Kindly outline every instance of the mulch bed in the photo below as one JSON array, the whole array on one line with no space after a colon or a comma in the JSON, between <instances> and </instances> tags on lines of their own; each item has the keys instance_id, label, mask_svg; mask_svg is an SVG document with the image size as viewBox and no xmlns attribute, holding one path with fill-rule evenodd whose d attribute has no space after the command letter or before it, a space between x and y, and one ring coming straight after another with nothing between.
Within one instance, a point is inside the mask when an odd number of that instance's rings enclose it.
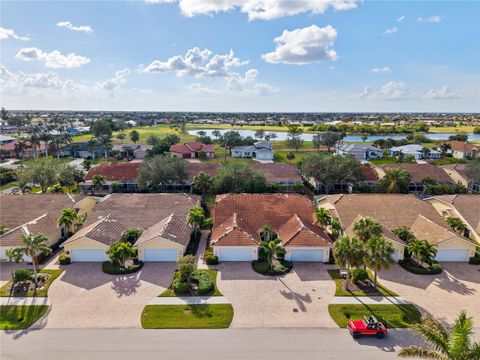
<instances>
[{"instance_id":1,"label":"mulch bed","mask_svg":"<svg viewBox=\"0 0 480 360\"><path fill-rule=\"evenodd\" d=\"M7 288L7 292L8 290L12 296L21 296L26 294L30 291L38 291L44 288L48 282L52 274L46 273L38 273L38 282L36 288L35 283L31 280L16 282L12 290L13 283L11 282Z\"/></svg>"},{"instance_id":2,"label":"mulch bed","mask_svg":"<svg viewBox=\"0 0 480 360\"><path fill-rule=\"evenodd\" d=\"M375 289L374 286L373 282L369 280L365 280L364 282L360 283L354 283L350 280L349 287L349 291L354 292L363 292L367 294L377 294L379 293L378 289ZM342 279L342 285L344 289L345 287L345 279Z\"/></svg>"}]
</instances>

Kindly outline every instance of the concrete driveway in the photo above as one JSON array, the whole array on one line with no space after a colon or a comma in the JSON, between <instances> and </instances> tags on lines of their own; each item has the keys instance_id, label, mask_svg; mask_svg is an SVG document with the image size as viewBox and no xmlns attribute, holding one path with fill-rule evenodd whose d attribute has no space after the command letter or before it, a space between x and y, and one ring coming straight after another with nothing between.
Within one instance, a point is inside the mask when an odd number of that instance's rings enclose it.
<instances>
[{"instance_id":1,"label":"concrete driveway","mask_svg":"<svg viewBox=\"0 0 480 360\"><path fill-rule=\"evenodd\" d=\"M139 273L123 276L115 276L106 274L102 272L100 263L77 263L62 267L64 272L51 286L48 294L51 305L46 317L33 326L51 328L141 328L140 317L142 310L147 303L166 289L171 283L176 263L146 263Z\"/></svg>"},{"instance_id":2,"label":"concrete driveway","mask_svg":"<svg viewBox=\"0 0 480 360\"><path fill-rule=\"evenodd\" d=\"M293 270L287 275L280 277L261 276L253 271L250 263L234 262L219 264L218 288L232 303L234 310L234 317L231 327L239 328L246 327L336 327L328 313L328 305L335 292L335 285L326 270L334 267L317 263L295 263Z\"/></svg>"},{"instance_id":3,"label":"concrete driveway","mask_svg":"<svg viewBox=\"0 0 480 360\"><path fill-rule=\"evenodd\" d=\"M416 275L408 272L398 265L393 266L390 270L381 272L379 276L383 285L396 292L401 296L418 306L423 313L429 313L439 320L445 323L452 323L455 319L461 310L466 310L469 316L474 317L474 327L480 327L480 267L471 265L464 263L442 263L444 270L440 275Z\"/></svg>"}]
</instances>

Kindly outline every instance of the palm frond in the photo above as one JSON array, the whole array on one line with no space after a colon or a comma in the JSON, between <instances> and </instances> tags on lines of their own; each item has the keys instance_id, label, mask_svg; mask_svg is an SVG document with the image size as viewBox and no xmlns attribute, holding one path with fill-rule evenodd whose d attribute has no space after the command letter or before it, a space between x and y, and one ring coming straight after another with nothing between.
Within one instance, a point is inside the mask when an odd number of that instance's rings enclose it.
<instances>
[{"instance_id":1,"label":"palm frond","mask_svg":"<svg viewBox=\"0 0 480 360\"><path fill-rule=\"evenodd\" d=\"M399 357L410 358L414 357L425 359L447 360L449 359L443 356L443 355L436 352L432 350L427 349L417 346L410 346L406 348L403 348L398 354Z\"/></svg>"},{"instance_id":2,"label":"palm frond","mask_svg":"<svg viewBox=\"0 0 480 360\"><path fill-rule=\"evenodd\" d=\"M467 359L474 360L480 360L480 343L477 343L477 342L473 344L466 354L465 354Z\"/></svg>"},{"instance_id":3,"label":"palm frond","mask_svg":"<svg viewBox=\"0 0 480 360\"><path fill-rule=\"evenodd\" d=\"M449 353L449 347L448 338L445 338L441 332L439 332L437 328L433 325L436 321L433 321L433 323L429 323L428 321L423 320L421 324L414 326L414 330L422 335L426 342L427 342L436 350L446 355L450 354ZM428 320L434 320L429 318Z\"/></svg>"},{"instance_id":4,"label":"palm frond","mask_svg":"<svg viewBox=\"0 0 480 360\"><path fill-rule=\"evenodd\" d=\"M473 326L472 319L467 317L466 312L462 311L459 316L455 321L453 325L449 340L449 353L455 358L463 358L466 352L470 347L471 343L472 327Z\"/></svg>"}]
</instances>

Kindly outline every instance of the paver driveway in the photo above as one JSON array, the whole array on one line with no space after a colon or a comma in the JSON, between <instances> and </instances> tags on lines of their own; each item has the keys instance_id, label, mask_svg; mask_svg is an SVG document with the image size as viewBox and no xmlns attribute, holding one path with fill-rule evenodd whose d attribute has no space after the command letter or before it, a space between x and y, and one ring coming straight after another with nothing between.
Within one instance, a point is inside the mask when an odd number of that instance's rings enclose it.
<instances>
[{"instance_id":1,"label":"paver driveway","mask_svg":"<svg viewBox=\"0 0 480 360\"><path fill-rule=\"evenodd\" d=\"M469 316L474 316L474 326L480 327L480 267L462 263L442 263L444 270L441 274L435 275L416 275L408 272L398 265L393 266L390 270L381 272L379 276L383 285L399 294L399 295L417 305L422 312L431 314L440 321L447 323L453 322L461 310L466 310Z\"/></svg>"},{"instance_id":2,"label":"paver driveway","mask_svg":"<svg viewBox=\"0 0 480 360\"><path fill-rule=\"evenodd\" d=\"M64 272L51 286L48 294L51 305L46 317L34 326L52 328L124 328L141 327L140 316L143 308L152 298L157 296L170 285L175 267L175 263L146 263L140 272L124 276L116 276L104 274L99 263L76 263L64 267Z\"/></svg>"},{"instance_id":3,"label":"paver driveway","mask_svg":"<svg viewBox=\"0 0 480 360\"><path fill-rule=\"evenodd\" d=\"M250 263L233 262L219 264L218 286L221 291L232 303L234 310L234 316L231 327L336 327L328 313L328 305L335 292L335 285L326 271L331 266L315 263L295 263L293 270L288 274L282 277L269 277L258 274L253 271Z\"/></svg>"}]
</instances>

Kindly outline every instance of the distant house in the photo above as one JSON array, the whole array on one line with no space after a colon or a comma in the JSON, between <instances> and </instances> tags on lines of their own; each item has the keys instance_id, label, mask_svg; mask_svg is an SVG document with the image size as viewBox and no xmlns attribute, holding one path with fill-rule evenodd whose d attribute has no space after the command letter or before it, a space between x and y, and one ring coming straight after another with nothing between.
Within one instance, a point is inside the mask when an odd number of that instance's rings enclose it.
<instances>
[{"instance_id":1,"label":"distant house","mask_svg":"<svg viewBox=\"0 0 480 360\"><path fill-rule=\"evenodd\" d=\"M77 158L97 158L105 156L105 147L101 144L97 143L85 142L74 142L63 147L60 151L60 156L69 156Z\"/></svg>"},{"instance_id":2,"label":"distant house","mask_svg":"<svg viewBox=\"0 0 480 360\"><path fill-rule=\"evenodd\" d=\"M359 161L375 159L379 159L383 157L383 150L368 144L339 144L336 149L336 155L352 155Z\"/></svg>"},{"instance_id":3,"label":"distant house","mask_svg":"<svg viewBox=\"0 0 480 360\"><path fill-rule=\"evenodd\" d=\"M78 185L79 189L84 193L99 195L104 195L112 193L113 191L120 192L137 192L137 180L139 169L143 163L121 162L117 163L103 163L90 168L84 179L84 181ZM94 188L93 183L93 178L95 175L104 176L105 180L104 184L99 188Z\"/></svg>"},{"instance_id":4,"label":"distant house","mask_svg":"<svg viewBox=\"0 0 480 360\"><path fill-rule=\"evenodd\" d=\"M232 158L250 158L260 160L273 160L274 156L273 146L271 142L263 141L254 143L256 144L249 146L237 146L232 149Z\"/></svg>"},{"instance_id":5,"label":"distant house","mask_svg":"<svg viewBox=\"0 0 480 360\"><path fill-rule=\"evenodd\" d=\"M332 193L352 193L356 188L360 186L364 187L373 188L377 184L379 177L375 169L367 164L363 164L361 167L362 175L362 179L357 182L343 181L333 185L333 188L329 190ZM318 181L312 177L305 177L306 181L318 192L322 193L326 192L326 187L324 183Z\"/></svg>"},{"instance_id":6,"label":"distant house","mask_svg":"<svg viewBox=\"0 0 480 360\"><path fill-rule=\"evenodd\" d=\"M213 158L215 154L215 145L210 145L204 144L200 142L188 142L190 143L176 144L172 145L169 150L172 155L185 159L193 158L197 158L201 157L200 153L204 153L207 158Z\"/></svg>"},{"instance_id":7,"label":"distant house","mask_svg":"<svg viewBox=\"0 0 480 360\"><path fill-rule=\"evenodd\" d=\"M427 152L422 145L414 144L410 144L402 146L389 148L389 152L392 157L402 157L413 156L415 160L428 159L432 160L436 159L440 159L443 155L437 151L429 148Z\"/></svg>"},{"instance_id":8,"label":"distant house","mask_svg":"<svg viewBox=\"0 0 480 360\"><path fill-rule=\"evenodd\" d=\"M0 134L0 145L1 145L12 142L16 140L16 138L9 136Z\"/></svg>"},{"instance_id":9,"label":"distant house","mask_svg":"<svg viewBox=\"0 0 480 360\"><path fill-rule=\"evenodd\" d=\"M4 158L8 157L13 158L30 158L35 156L38 157L45 155L46 151L45 143L35 144L35 149L30 141L20 141L15 139L14 141L10 141L0 145L0 149L1 155Z\"/></svg>"},{"instance_id":10,"label":"distant house","mask_svg":"<svg viewBox=\"0 0 480 360\"><path fill-rule=\"evenodd\" d=\"M119 153L124 153L127 149L131 149L133 153L133 157L136 159L144 159L148 150L150 150L154 147L152 145L130 144L116 144L114 145L113 145L112 149L121 152Z\"/></svg>"},{"instance_id":11,"label":"distant house","mask_svg":"<svg viewBox=\"0 0 480 360\"><path fill-rule=\"evenodd\" d=\"M255 163L251 165L252 169L261 173L264 175L268 183L277 185L276 186L285 190L295 190L296 187L303 185L303 180L298 171L297 167L293 165L289 164L273 163Z\"/></svg>"},{"instance_id":12,"label":"distant house","mask_svg":"<svg viewBox=\"0 0 480 360\"><path fill-rule=\"evenodd\" d=\"M447 151L454 157L460 159L475 159L480 158L480 147L467 142L459 141L447 141L445 143L450 145L451 149Z\"/></svg>"},{"instance_id":13,"label":"distant house","mask_svg":"<svg viewBox=\"0 0 480 360\"><path fill-rule=\"evenodd\" d=\"M443 169L455 182L460 183L467 187L470 192L476 193L480 193L480 181L474 183L474 182L469 181L467 174L467 164L450 164L448 165L442 166Z\"/></svg>"}]
</instances>

